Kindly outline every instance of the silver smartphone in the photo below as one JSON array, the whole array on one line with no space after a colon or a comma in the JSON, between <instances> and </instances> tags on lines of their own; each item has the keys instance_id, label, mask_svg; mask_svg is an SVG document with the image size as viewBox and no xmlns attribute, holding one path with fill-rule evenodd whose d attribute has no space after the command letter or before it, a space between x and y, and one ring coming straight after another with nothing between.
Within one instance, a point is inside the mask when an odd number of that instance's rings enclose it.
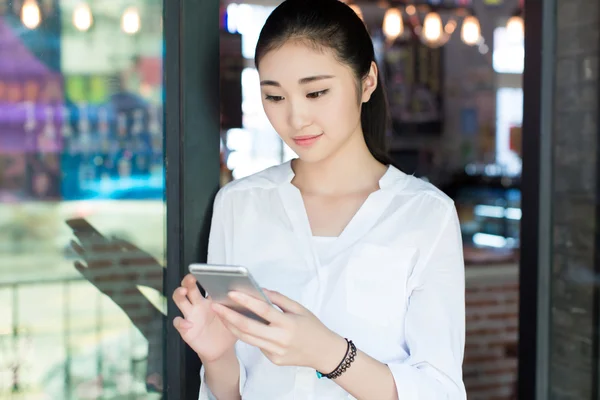
<instances>
[{"instance_id":1,"label":"silver smartphone","mask_svg":"<svg viewBox=\"0 0 600 400\"><path fill-rule=\"evenodd\" d=\"M256 282L247 268L240 266L221 265L211 264L190 264L189 271L196 279L212 300L254 320L267 324L268 322L251 311L235 302L228 297L228 293L232 291L238 291L264 301L272 306L274 306L269 299Z\"/></svg>"}]
</instances>

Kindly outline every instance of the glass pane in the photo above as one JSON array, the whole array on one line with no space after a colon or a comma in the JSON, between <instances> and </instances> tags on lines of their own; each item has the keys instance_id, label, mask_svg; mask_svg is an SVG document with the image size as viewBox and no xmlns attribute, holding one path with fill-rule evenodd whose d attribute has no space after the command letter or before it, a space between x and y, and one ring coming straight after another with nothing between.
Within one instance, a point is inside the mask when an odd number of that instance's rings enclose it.
<instances>
[{"instance_id":1,"label":"glass pane","mask_svg":"<svg viewBox=\"0 0 600 400\"><path fill-rule=\"evenodd\" d=\"M162 22L162 0L0 0L0 266L0 398L27 399L156 399L162 397L163 353L162 325L166 309L162 289L165 260L165 221L162 104L163 100L162 73L163 51Z\"/></svg>"}]
</instances>

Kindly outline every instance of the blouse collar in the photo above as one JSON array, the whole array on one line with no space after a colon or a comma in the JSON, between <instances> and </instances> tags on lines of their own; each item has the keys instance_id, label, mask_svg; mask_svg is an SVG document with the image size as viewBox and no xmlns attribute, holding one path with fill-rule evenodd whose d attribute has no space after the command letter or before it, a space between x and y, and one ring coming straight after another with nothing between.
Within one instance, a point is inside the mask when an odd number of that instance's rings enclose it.
<instances>
[{"instance_id":1,"label":"blouse collar","mask_svg":"<svg viewBox=\"0 0 600 400\"><path fill-rule=\"evenodd\" d=\"M379 181L379 187L384 190L389 189L393 187L397 187L398 183L406 178L406 174L401 171L393 165L388 165L388 168ZM292 160L289 160L281 165L280 173L278 179L279 183L291 183L291 182L295 176L292 166Z\"/></svg>"}]
</instances>

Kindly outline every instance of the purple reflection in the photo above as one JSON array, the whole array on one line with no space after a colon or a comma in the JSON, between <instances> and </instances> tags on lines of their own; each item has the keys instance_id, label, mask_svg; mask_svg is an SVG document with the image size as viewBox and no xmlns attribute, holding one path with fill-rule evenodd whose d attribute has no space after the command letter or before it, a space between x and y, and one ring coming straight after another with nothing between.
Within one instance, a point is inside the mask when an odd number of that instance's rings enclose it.
<instances>
[{"instance_id":1,"label":"purple reflection","mask_svg":"<svg viewBox=\"0 0 600 400\"><path fill-rule=\"evenodd\" d=\"M64 101L63 79L60 74L52 71L35 57L3 19L0 19L0 152L56 152L61 150L62 146L60 133L63 119L62 105Z\"/></svg>"}]
</instances>

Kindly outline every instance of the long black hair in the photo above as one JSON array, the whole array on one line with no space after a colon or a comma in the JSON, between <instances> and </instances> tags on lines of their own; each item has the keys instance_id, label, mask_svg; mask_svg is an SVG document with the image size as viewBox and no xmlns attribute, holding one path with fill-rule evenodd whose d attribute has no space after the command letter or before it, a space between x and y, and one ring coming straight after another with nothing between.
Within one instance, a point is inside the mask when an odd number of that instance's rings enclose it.
<instances>
[{"instance_id":1,"label":"long black hair","mask_svg":"<svg viewBox=\"0 0 600 400\"><path fill-rule=\"evenodd\" d=\"M255 53L255 64L258 69L261 60L269 51L281 47L289 40L296 40L322 48L331 49L338 60L352 69L359 83L358 88L362 87L362 79L368 75L372 62L376 62L372 40L363 22L350 7L338 0L286 0L271 13L261 31ZM378 73L376 90L372 94L369 101L362 104L361 115L361 124L368 149L380 163L389 164L386 142L386 134L389 118L386 94Z\"/></svg>"}]
</instances>

